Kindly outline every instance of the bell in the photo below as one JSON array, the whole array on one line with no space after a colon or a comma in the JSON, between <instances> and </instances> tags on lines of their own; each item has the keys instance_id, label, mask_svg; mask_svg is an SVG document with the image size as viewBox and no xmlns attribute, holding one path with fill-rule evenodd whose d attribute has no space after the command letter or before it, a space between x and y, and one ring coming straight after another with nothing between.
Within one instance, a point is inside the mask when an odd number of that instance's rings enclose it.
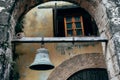
<instances>
[{"instance_id":1,"label":"bell","mask_svg":"<svg viewBox=\"0 0 120 80\"><path fill-rule=\"evenodd\" d=\"M30 69L35 70L47 70L55 68L54 67L54 66L51 62L49 58L49 54L48 49L42 48L41 48L37 50L37 54L36 54L34 62L29 66Z\"/></svg>"}]
</instances>

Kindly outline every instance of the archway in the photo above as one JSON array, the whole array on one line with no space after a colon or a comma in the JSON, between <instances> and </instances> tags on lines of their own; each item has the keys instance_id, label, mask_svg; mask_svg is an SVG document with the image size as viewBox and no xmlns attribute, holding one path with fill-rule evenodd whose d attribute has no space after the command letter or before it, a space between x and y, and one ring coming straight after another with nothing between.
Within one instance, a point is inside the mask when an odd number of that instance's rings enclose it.
<instances>
[{"instance_id":1,"label":"archway","mask_svg":"<svg viewBox=\"0 0 120 80\"><path fill-rule=\"evenodd\" d=\"M87 4L88 6L88 3L83 3L85 2L81 3L81 6L81 7L85 5L82 5L83 4ZM89 5L92 6L91 2ZM21 17L19 19L23 17L21 15ZM92 17L94 16L93 14ZM84 8L86 7L82 7ZM88 8L88 7L87 6L87 8ZM89 12L89 11L88 10L88 12ZM17 27L17 29L18 29L18 28Z\"/></svg>"},{"instance_id":2,"label":"archway","mask_svg":"<svg viewBox=\"0 0 120 80\"><path fill-rule=\"evenodd\" d=\"M104 37L108 38L109 42L108 43L108 51L105 55L104 53L106 60L107 64L109 73L110 73L111 79L117 79L119 74L120 69L119 65L120 65L119 55L118 54L120 51L119 47L120 47L118 44L120 44L119 40L120 38L120 27L119 29L120 24L120 20L119 15L120 11L119 4L120 1L118 0L113 1L109 0L96 0L98 1L92 0L64 0L62 1L67 1L72 2L79 5L84 8L93 16L96 21L99 28L100 35L103 37ZM32 8L37 5L48 1L53 1L51 0L16 0L3 0L1 1L2 7L0 8L0 12L3 14L0 14L1 15L0 28L1 29L0 32L1 33L4 35L0 36L1 40L1 44L5 45L7 44L3 42L7 40L8 44L12 45L10 43L15 32L14 31L14 27L15 29L16 22L18 22L25 13ZM10 66L9 64L12 64L8 61L7 60L5 55L5 58L3 58L7 64L1 63L5 66L2 66L3 72L2 70L1 76L2 79L4 75L4 78L9 75L9 70L7 69L11 67ZM9 52L10 49L11 51L11 46L7 47L7 52L4 48L4 46L2 46L2 52L6 55L7 53L11 53L7 57L11 58L12 52ZM9 38L6 36L8 35L4 33L8 33ZM6 73L7 72L8 74L2 74L5 73ZM6 49L6 46L5 47Z\"/></svg>"},{"instance_id":3,"label":"archway","mask_svg":"<svg viewBox=\"0 0 120 80\"><path fill-rule=\"evenodd\" d=\"M103 32L105 28L102 28L108 26L107 24L108 20L107 22L107 16L104 5L100 2L102 1L86 1L88 0L83 1L79 0L81 1L77 0L73 0L75 1L71 0L67 1L70 2L74 3L83 8L90 13L90 15L94 18L99 29L99 32L102 33L103 33ZM18 24L20 20L21 22L21 20L26 13L34 7L38 5L39 4L40 4L50 1L48 0L39 1L35 0L37 1L29 0L31 1L27 1L21 2L23 1L18 1L14 7L14 9L12 15L13 13L12 17L14 18L11 19L11 23L14 22L18 22ZM17 24L12 24L10 25L14 26ZM51 1L53 0L49 0ZM66 0L62 0L64 1ZM20 13L17 13L18 12Z\"/></svg>"},{"instance_id":4,"label":"archway","mask_svg":"<svg viewBox=\"0 0 120 80\"><path fill-rule=\"evenodd\" d=\"M69 1L77 4L86 9L94 18L95 19L99 29L99 31L102 37L103 36L104 36L108 38L111 38L111 35L107 36L105 33L105 32L109 34L110 34L108 30L109 30L109 24L107 20L107 15L105 9L105 7L100 2L94 1L86 1L88 0L84 1L82 1L74 0L76 1L70 0ZM17 9L13 9L15 10L13 13L13 20L12 18L11 22L16 22L20 20L22 15L23 15L35 5L39 3L43 3L47 1L46 0L42 1L39 1L41 2L37 1L34 3L32 3L32 0L30 4L28 2L25 2L29 4L30 5L24 5L23 7L20 8L21 5L23 5L22 3L20 6L18 1L18 4L15 6L18 6L21 10ZM22 12L18 13L20 14L16 13L17 11L17 10ZM16 25L11 23L12 26L14 26ZM25 8L25 7L26 6L26 8L26 9L22 9ZM99 4L99 5L96 4L100 3ZM100 12L102 13L97 13Z\"/></svg>"},{"instance_id":5,"label":"archway","mask_svg":"<svg viewBox=\"0 0 120 80\"><path fill-rule=\"evenodd\" d=\"M38 79L39 77L41 80L41 77L42 75L39 73L34 72L34 73L26 67L27 65L28 67L28 63L29 65L31 61L32 63L32 60L35 54L33 53L36 51L34 51L37 46L37 45L33 48L31 48L35 45L25 45L25 43L23 47L22 44L20 48L20 43L17 47L18 47L19 47L19 51L18 49L18 48L17 48L16 53L18 53L19 57L19 59L17 59L17 62L19 67L18 71L19 70L18 72L20 72L20 80L33 78L34 76L34 79ZM50 15L52 11L51 12L50 10L49 15L44 15L46 14L44 11L43 15L44 14L43 16L42 14L42 12L36 12L34 15L34 12L32 13L34 17L35 18L31 19L29 18L33 16L32 15L28 16L28 21L31 21L29 26L25 26L25 28L28 28L24 31L26 32L28 31L25 36L29 36L27 35L31 36L32 33L34 34L34 33L38 35L36 36L41 36L41 32L43 34L47 32L48 33L48 31L45 30L49 30L49 32L51 32L52 32L51 29L53 26L50 24L44 24L46 25L43 24L45 20L47 22L45 23L49 23L50 22L51 24L52 19L50 16ZM49 55L54 55L50 57L52 57L52 59L57 66L61 61L62 63L63 59L64 58L65 60L67 57L66 55L66 58L64 57L60 57L62 56L58 55L59 53L59 50L58 52L55 50L53 49L57 49L53 47L55 46L51 46L48 48L48 47L46 48L51 49L49 51L53 52ZM89 17L88 13L84 10L80 8L80 9L79 8L75 9L77 8L73 8L71 9L71 8L68 10L66 9L63 11L65 12L64 15L66 13L65 10L69 11L70 13L70 10L74 11L75 11L75 13L76 13L80 14L80 12L81 12L81 16L83 14L87 14L86 18L87 16ZM80 51L80 46L77 43L76 47L77 45L76 49L79 49L75 54L79 54L80 52L77 52ZM100 47L98 46L100 50L99 51L98 48L96 53L101 53L102 55L101 44ZM89 48L89 51L85 53L95 53L90 51L92 51L89 47L91 46L87 47ZM36 15L40 15L41 14L42 16L40 16L36 18ZM92 48L95 48L94 45L91 44ZM37 11L39 11L38 7L36 7L35 10L37 9ZM30 47L22 48L25 46L29 46ZM27 61L26 58L29 57L29 58ZM27 62L23 62L24 59ZM39 23L36 23L35 21L38 20L37 22ZM67 15L69 14L71 14L67 12ZM43 22L41 26L41 24L42 20ZM32 37L35 36L37 35L33 35L32 36ZM51 36L53 35L50 35L50 33L49 34L49 36ZM40 25L35 25L38 24L39 24L40 23ZM76 10L80 10L81 11L78 11ZM71 12L73 15L74 13L73 13ZM45 28L44 29L44 30L41 29ZM94 49L95 51L97 50L95 49ZM29 74L26 73L30 72L29 73ZM31 75L32 73L34 75ZM38 76L40 74L41 76ZM91 21L91 16L90 19ZM89 22L88 19L87 21ZM84 43L83 46L84 48ZM48 76L47 74L46 77ZM45 7L47 7L46 5ZM77 19L79 19L78 17ZM18 29L17 27L16 29ZM46 36L45 34L44 36ZM54 54L55 52L56 54ZM69 54L71 54L70 52ZM57 57L57 61L56 59ZM54 4L53 5L54 7ZM39 7L40 9L40 6ZM50 18L47 18L48 17ZM82 54L82 51L81 53ZM24 75L25 74L27 75Z\"/></svg>"},{"instance_id":6,"label":"archway","mask_svg":"<svg viewBox=\"0 0 120 80\"><path fill-rule=\"evenodd\" d=\"M98 53L88 53L84 54L80 54L73 57L65 61L55 68L53 72L49 75L48 80L66 80L72 75L77 72L85 69L94 68L102 68L106 69L106 67L103 55Z\"/></svg>"},{"instance_id":7,"label":"archway","mask_svg":"<svg viewBox=\"0 0 120 80\"><path fill-rule=\"evenodd\" d=\"M98 68L93 68L89 69L85 69L77 72L70 76L67 80L110 80L108 78L108 74L106 69Z\"/></svg>"}]
</instances>

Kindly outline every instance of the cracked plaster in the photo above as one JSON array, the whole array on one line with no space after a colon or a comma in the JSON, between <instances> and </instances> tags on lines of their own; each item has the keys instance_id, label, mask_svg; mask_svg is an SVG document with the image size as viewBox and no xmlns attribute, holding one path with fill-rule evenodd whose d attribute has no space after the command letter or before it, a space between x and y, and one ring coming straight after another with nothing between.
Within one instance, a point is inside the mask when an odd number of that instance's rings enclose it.
<instances>
[{"instance_id":1,"label":"cracked plaster","mask_svg":"<svg viewBox=\"0 0 120 80\"><path fill-rule=\"evenodd\" d=\"M5 7L0 7L0 11L1 13L4 8L5 10Z\"/></svg>"},{"instance_id":2,"label":"cracked plaster","mask_svg":"<svg viewBox=\"0 0 120 80\"><path fill-rule=\"evenodd\" d=\"M109 17L111 22L112 22L116 25L119 25L120 23L119 12L120 14L119 10L119 6L117 6L117 1L114 2L109 0L103 0L103 3L108 10ZM119 2L119 4L120 4L120 3Z\"/></svg>"}]
</instances>

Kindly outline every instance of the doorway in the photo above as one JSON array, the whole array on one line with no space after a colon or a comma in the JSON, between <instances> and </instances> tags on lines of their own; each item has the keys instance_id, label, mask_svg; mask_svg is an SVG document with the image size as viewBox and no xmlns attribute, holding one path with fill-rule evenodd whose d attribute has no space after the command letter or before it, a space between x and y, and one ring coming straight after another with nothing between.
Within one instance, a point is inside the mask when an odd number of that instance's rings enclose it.
<instances>
[{"instance_id":1,"label":"doorway","mask_svg":"<svg viewBox=\"0 0 120 80\"><path fill-rule=\"evenodd\" d=\"M89 69L81 70L75 73L66 80L110 80L108 78L108 74L106 69L98 68L91 68L93 69Z\"/></svg>"}]
</instances>

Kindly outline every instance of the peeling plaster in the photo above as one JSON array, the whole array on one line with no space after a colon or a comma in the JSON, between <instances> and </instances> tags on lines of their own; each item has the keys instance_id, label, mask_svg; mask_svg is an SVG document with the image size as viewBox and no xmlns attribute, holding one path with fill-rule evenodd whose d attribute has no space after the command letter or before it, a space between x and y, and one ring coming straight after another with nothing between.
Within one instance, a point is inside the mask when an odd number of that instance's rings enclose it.
<instances>
[{"instance_id":1,"label":"peeling plaster","mask_svg":"<svg viewBox=\"0 0 120 80\"><path fill-rule=\"evenodd\" d=\"M120 32L119 32L114 35L115 37L114 36L115 40L118 40L119 44L120 42Z\"/></svg>"},{"instance_id":2,"label":"peeling plaster","mask_svg":"<svg viewBox=\"0 0 120 80\"><path fill-rule=\"evenodd\" d=\"M116 41L114 41L116 45L115 48L118 60L119 65L120 67L120 32L118 32L114 35L113 39Z\"/></svg>"},{"instance_id":3,"label":"peeling plaster","mask_svg":"<svg viewBox=\"0 0 120 80\"><path fill-rule=\"evenodd\" d=\"M114 6L115 7L116 6L113 2L106 0L102 0L102 1L106 8L112 8ZM112 4L112 5L111 6L111 4Z\"/></svg>"},{"instance_id":4,"label":"peeling plaster","mask_svg":"<svg viewBox=\"0 0 120 80\"><path fill-rule=\"evenodd\" d=\"M117 8L116 1L114 2L107 0L102 0L104 5L105 5L106 9L107 8L110 20L113 24L118 25L120 24L119 11L119 5Z\"/></svg>"},{"instance_id":5,"label":"peeling plaster","mask_svg":"<svg viewBox=\"0 0 120 80\"><path fill-rule=\"evenodd\" d=\"M4 52L1 48L0 51L0 56L3 55Z\"/></svg>"},{"instance_id":6,"label":"peeling plaster","mask_svg":"<svg viewBox=\"0 0 120 80\"><path fill-rule=\"evenodd\" d=\"M120 23L120 18L112 18L111 20L114 24L119 25Z\"/></svg>"},{"instance_id":7,"label":"peeling plaster","mask_svg":"<svg viewBox=\"0 0 120 80\"><path fill-rule=\"evenodd\" d=\"M0 7L0 12L4 9L6 8L4 7Z\"/></svg>"},{"instance_id":8,"label":"peeling plaster","mask_svg":"<svg viewBox=\"0 0 120 80\"><path fill-rule=\"evenodd\" d=\"M117 7L110 10L113 10L110 12L113 12L112 16L113 15L115 17L117 17L119 13L118 10L120 8Z\"/></svg>"},{"instance_id":9,"label":"peeling plaster","mask_svg":"<svg viewBox=\"0 0 120 80\"><path fill-rule=\"evenodd\" d=\"M115 3L111 1L105 0L103 0L103 3L105 6L112 14L111 16L113 17L118 16L118 8L117 8Z\"/></svg>"},{"instance_id":10,"label":"peeling plaster","mask_svg":"<svg viewBox=\"0 0 120 80\"><path fill-rule=\"evenodd\" d=\"M5 0L0 0L3 1L7 1Z\"/></svg>"}]
</instances>

